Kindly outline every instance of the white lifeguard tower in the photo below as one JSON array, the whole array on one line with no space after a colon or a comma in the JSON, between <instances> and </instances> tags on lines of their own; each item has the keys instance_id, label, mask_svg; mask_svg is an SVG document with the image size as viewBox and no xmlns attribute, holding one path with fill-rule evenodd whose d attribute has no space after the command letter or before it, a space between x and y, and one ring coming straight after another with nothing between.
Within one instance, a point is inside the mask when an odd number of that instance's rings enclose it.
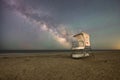
<instances>
[{"instance_id":1,"label":"white lifeguard tower","mask_svg":"<svg viewBox=\"0 0 120 80\"><path fill-rule=\"evenodd\" d=\"M74 35L73 34L72 48L72 58L78 58L87 57L91 55L89 53L91 49L90 40L90 35L84 32L81 32L81 33Z\"/></svg>"}]
</instances>

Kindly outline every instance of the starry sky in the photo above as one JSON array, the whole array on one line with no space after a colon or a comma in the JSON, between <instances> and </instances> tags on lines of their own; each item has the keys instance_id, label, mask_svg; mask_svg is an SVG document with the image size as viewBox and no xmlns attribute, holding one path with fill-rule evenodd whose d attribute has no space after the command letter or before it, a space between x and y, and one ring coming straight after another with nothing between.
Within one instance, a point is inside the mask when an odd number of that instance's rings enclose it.
<instances>
[{"instance_id":1,"label":"starry sky","mask_svg":"<svg viewBox=\"0 0 120 80\"><path fill-rule=\"evenodd\" d=\"M0 34L1 38L0 41L0 45L2 45L2 49L11 49L15 50L22 49L34 49L45 50L66 49L70 49L71 46L70 41L71 43L71 35L78 33L82 31L89 33L91 37L91 45L92 49L120 49L120 1L118 0L0 0L0 11L1 9L0 16Z\"/></svg>"}]
</instances>

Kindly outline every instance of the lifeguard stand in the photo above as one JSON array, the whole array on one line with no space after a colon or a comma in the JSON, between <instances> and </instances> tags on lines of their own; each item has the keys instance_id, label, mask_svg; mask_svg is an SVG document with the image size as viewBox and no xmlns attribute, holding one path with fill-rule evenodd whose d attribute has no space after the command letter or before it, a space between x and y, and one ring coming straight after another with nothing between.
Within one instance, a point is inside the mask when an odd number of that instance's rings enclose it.
<instances>
[{"instance_id":1,"label":"lifeguard stand","mask_svg":"<svg viewBox=\"0 0 120 80\"><path fill-rule=\"evenodd\" d=\"M74 40L72 42L72 58L78 58L87 57L91 55L89 54L91 49L90 42L90 35L84 32L82 32L73 36Z\"/></svg>"}]
</instances>

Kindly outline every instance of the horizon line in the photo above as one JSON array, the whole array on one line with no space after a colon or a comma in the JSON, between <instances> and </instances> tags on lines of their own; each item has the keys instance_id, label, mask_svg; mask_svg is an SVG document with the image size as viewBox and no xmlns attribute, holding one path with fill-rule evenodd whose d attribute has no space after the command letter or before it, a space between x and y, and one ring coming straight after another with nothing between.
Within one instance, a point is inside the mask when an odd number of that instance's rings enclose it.
<instances>
[{"instance_id":1,"label":"horizon line","mask_svg":"<svg viewBox=\"0 0 120 80\"><path fill-rule=\"evenodd\" d=\"M27 50L0 50L0 53L33 53L46 52L52 52L56 51L59 52L63 52L64 51L65 52L74 51L72 50L63 49L65 50L61 49L63 50L29 50L25 49ZM120 49L92 49L89 51L120 51Z\"/></svg>"}]
</instances>

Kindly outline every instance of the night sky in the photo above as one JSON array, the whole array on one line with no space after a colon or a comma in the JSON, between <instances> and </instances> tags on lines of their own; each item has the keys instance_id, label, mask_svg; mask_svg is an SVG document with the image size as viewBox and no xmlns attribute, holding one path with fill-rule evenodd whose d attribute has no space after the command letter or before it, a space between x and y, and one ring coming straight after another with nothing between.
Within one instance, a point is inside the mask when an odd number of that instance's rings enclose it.
<instances>
[{"instance_id":1,"label":"night sky","mask_svg":"<svg viewBox=\"0 0 120 80\"><path fill-rule=\"evenodd\" d=\"M16 50L21 49L38 49L43 50L53 49L51 50L58 49L70 49L70 43L71 35L78 33L82 31L89 33L91 36L91 45L93 49L120 49L120 1L118 0L0 0L0 28L1 34L0 45L2 45L2 49L12 49Z\"/></svg>"}]
</instances>

